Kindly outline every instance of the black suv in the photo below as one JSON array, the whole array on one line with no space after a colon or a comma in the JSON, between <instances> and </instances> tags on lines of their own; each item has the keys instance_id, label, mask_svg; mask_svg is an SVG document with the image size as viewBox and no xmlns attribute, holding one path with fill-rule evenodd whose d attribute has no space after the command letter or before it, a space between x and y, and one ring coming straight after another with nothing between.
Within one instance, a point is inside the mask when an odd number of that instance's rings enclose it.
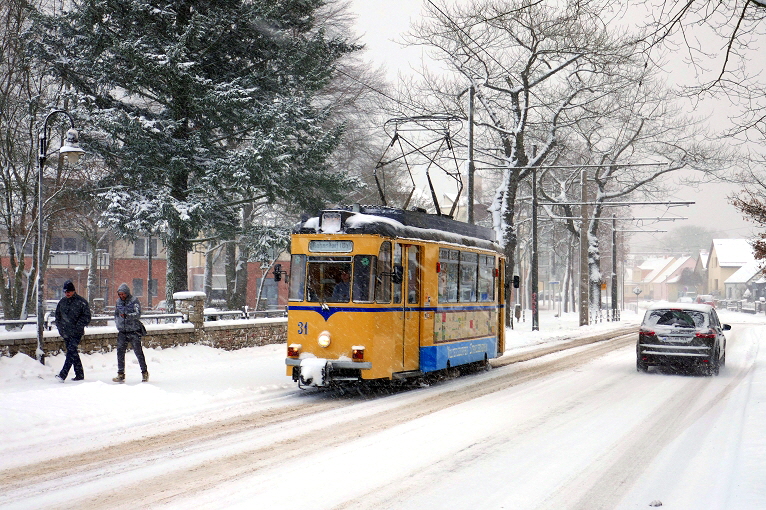
<instances>
[{"instance_id":1,"label":"black suv","mask_svg":"<svg viewBox=\"0 0 766 510\"><path fill-rule=\"evenodd\" d=\"M664 365L691 367L702 369L706 375L718 375L720 367L725 364L726 339L723 332L731 329L730 325L721 323L714 308L706 304L674 303L658 303L648 309L641 325L637 345L637 370L646 372L649 366Z\"/></svg>"}]
</instances>

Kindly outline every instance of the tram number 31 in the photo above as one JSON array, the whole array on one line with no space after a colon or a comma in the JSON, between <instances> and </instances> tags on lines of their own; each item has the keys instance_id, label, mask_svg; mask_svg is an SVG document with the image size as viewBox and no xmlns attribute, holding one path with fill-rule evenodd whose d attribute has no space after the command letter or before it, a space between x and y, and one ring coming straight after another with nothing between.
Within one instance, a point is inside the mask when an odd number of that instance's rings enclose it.
<instances>
[{"instance_id":1,"label":"tram number 31","mask_svg":"<svg viewBox=\"0 0 766 510\"><path fill-rule=\"evenodd\" d=\"M308 322L298 322L298 334L300 335L304 335L308 334Z\"/></svg>"}]
</instances>

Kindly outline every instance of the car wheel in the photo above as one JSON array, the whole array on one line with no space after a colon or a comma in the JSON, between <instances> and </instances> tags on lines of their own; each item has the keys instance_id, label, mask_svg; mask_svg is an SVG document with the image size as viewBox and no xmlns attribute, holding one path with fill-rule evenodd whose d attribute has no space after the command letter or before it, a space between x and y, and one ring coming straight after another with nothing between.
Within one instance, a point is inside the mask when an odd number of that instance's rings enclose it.
<instances>
[{"instance_id":1,"label":"car wheel","mask_svg":"<svg viewBox=\"0 0 766 510\"><path fill-rule=\"evenodd\" d=\"M637 358L636 365L638 373L639 372L646 372L648 371L648 367L646 363Z\"/></svg>"},{"instance_id":2,"label":"car wheel","mask_svg":"<svg viewBox=\"0 0 766 510\"><path fill-rule=\"evenodd\" d=\"M720 367L725 367L726 357L725 347L724 350L723 354L720 359Z\"/></svg>"},{"instance_id":3,"label":"car wheel","mask_svg":"<svg viewBox=\"0 0 766 510\"><path fill-rule=\"evenodd\" d=\"M711 361L709 369L710 371L710 375L715 375L715 376L719 375L720 367L719 355L720 355L718 350L716 349L713 359Z\"/></svg>"}]
</instances>

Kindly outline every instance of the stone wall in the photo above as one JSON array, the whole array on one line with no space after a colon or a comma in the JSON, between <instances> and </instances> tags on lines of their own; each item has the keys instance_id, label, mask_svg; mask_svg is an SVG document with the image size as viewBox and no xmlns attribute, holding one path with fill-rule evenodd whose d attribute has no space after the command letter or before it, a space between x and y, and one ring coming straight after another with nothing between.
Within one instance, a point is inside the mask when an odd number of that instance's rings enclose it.
<instances>
[{"instance_id":1,"label":"stone wall","mask_svg":"<svg viewBox=\"0 0 766 510\"><path fill-rule=\"evenodd\" d=\"M250 319L154 325L146 325L147 333L142 342L144 347L156 347L165 348L189 344L197 344L230 350L247 347L286 342L287 318L273 318L271 319ZM80 353L107 352L116 348L117 332L115 327L88 327L80 345ZM34 358L37 346L37 339L35 330L4 334L0 340L0 356L12 356L19 352L26 354ZM66 350L62 338L54 331L45 331L44 336L44 351L47 356Z\"/></svg>"}]
</instances>

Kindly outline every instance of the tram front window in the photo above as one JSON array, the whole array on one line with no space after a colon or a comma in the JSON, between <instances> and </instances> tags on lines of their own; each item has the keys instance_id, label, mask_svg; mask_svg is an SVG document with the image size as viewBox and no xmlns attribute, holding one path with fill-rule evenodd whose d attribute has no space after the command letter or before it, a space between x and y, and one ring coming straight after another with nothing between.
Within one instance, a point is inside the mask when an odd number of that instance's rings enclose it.
<instances>
[{"instance_id":1,"label":"tram front window","mask_svg":"<svg viewBox=\"0 0 766 510\"><path fill-rule=\"evenodd\" d=\"M308 261L306 273L307 293L307 301L314 302L348 302L350 298L350 291L352 266L350 257L323 257L311 256Z\"/></svg>"}]
</instances>

